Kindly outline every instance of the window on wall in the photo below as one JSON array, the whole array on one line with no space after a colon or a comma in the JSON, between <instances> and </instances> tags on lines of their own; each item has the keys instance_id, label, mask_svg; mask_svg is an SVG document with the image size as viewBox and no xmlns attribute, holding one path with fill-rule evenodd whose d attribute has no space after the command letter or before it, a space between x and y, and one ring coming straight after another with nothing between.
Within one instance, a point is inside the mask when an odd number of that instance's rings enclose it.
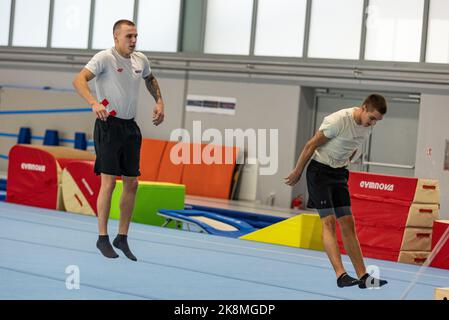
<instances>
[{"instance_id":1,"label":"window on wall","mask_svg":"<svg viewBox=\"0 0 449 320\"><path fill-rule=\"evenodd\" d=\"M449 63L449 0L432 0L430 2L429 23L428 28L427 43L426 62L437 63Z\"/></svg>"},{"instance_id":2,"label":"window on wall","mask_svg":"<svg viewBox=\"0 0 449 320\"><path fill-rule=\"evenodd\" d=\"M140 0L138 10L138 26L139 38L137 44L138 50L169 52L176 52L178 49L178 40L181 0L173 0L169 1L165 0Z\"/></svg>"},{"instance_id":3,"label":"window on wall","mask_svg":"<svg viewBox=\"0 0 449 320\"><path fill-rule=\"evenodd\" d=\"M0 0L0 45L3 46L7 46L8 44L9 39L10 19L11 4L11 0Z\"/></svg>"},{"instance_id":4,"label":"window on wall","mask_svg":"<svg viewBox=\"0 0 449 320\"><path fill-rule=\"evenodd\" d=\"M207 0L207 6L206 27L204 49L204 53L223 54L231 54L248 55L250 52L251 29L253 6L253 0Z\"/></svg>"},{"instance_id":5,"label":"window on wall","mask_svg":"<svg viewBox=\"0 0 449 320\"><path fill-rule=\"evenodd\" d=\"M255 55L295 57L301 57L303 52L303 47L306 11L307 0L258 0L255 48Z\"/></svg>"},{"instance_id":6,"label":"window on wall","mask_svg":"<svg viewBox=\"0 0 449 320\"><path fill-rule=\"evenodd\" d=\"M369 60L392 61L419 62L420 58L423 13L424 7L424 0L370 0L370 4L368 10L365 59Z\"/></svg>"},{"instance_id":7,"label":"window on wall","mask_svg":"<svg viewBox=\"0 0 449 320\"><path fill-rule=\"evenodd\" d=\"M15 3L14 22L12 43L14 46L47 47L49 14L50 6L50 0L16 0Z\"/></svg>"},{"instance_id":8,"label":"window on wall","mask_svg":"<svg viewBox=\"0 0 449 320\"><path fill-rule=\"evenodd\" d=\"M114 46L113 33L112 29L115 22L120 19L133 20L134 8L134 0L96 0L95 4L93 36L92 41L92 48L97 49L102 49L109 48Z\"/></svg>"},{"instance_id":9,"label":"window on wall","mask_svg":"<svg viewBox=\"0 0 449 320\"><path fill-rule=\"evenodd\" d=\"M363 0L312 0L312 6L308 53L308 57L315 58L348 59L359 59L361 36L363 13Z\"/></svg>"},{"instance_id":10,"label":"window on wall","mask_svg":"<svg viewBox=\"0 0 449 320\"><path fill-rule=\"evenodd\" d=\"M91 0L55 0L54 5L54 9L52 35L51 46L59 48L73 48L86 49L88 46L89 20L90 14Z\"/></svg>"}]
</instances>

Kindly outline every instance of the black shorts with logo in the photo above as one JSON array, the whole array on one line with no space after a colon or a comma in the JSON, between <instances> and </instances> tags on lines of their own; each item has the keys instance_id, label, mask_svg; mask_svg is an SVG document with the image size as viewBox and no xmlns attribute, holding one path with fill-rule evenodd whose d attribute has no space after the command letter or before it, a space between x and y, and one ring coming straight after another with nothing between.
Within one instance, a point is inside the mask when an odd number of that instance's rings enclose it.
<instances>
[{"instance_id":1,"label":"black shorts with logo","mask_svg":"<svg viewBox=\"0 0 449 320\"><path fill-rule=\"evenodd\" d=\"M127 120L109 116L106 121L96 120L94 130L94 140L96 156L94 171L97 175L102 173L111 175L135 177L140 176L139 166L140 158L140 151L142 138L140 130L134 119Z\"/></svg>"},{"instance_id":2,"label":"black shorts with logo","mask_svg":"<svg viewBox=\"0 0 449 320\"><path fill-rule=\"evenodd\" d=\"M309 197L312 203L314 208L316 208L321 218L334 214L339 218L346 215L351 215L350 203L350 196L348 186L349 171L345 167L339 168L333 168L329 166L312 159L308 166L306 174Z\"/></svg>"}]
</instances>

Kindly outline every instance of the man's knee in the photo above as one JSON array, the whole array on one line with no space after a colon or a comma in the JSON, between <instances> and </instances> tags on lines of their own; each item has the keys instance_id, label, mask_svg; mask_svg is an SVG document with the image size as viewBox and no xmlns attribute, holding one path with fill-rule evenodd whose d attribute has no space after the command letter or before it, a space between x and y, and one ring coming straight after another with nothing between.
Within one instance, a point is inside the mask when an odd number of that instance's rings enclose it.
<instances>
[{"instance_id":1,"label":"man's knee","mask_svg":"<svg viewBox=\"0 0 449 320\"><path fill-rule=\"evenodd\" d=\"M116 183L116 181L115 176L102 176L101 181L101 189L108 193L112 193L114 190Z\"/></svg>"},{"instance_id":2,"label":"man's knee","mask_svg":"<svg viewBox=\"0 0 449 320\"><path fill-rule=\"evenodd\" d=\"M325 229L326 231L335 232L336 230L336 219L334 215L330 215L321 219L323 228L323 232Z\"/></svg>"},{"instance_id":3,"label":"man's knee","mask_svg":"<svg viewBox=\"0 0 449 320\"><path fill-rule=\"evenodd\" d=\"M356 234L354 221L353 216L344 216L340 218L339 218L338 222L341 229L342 235L347 236L352 236Z\"/></svg>"},{"instance_id":4,"label":"man's knee","mask_svg":"<svg viewBox=\"0 0 449 320\"><path fill-rule=\"evenodd\" d=\"M124 178L123 181L123 187L125 192L136 193L138 188L138 182L137 178Z\"/></svg>"}]
</instances>

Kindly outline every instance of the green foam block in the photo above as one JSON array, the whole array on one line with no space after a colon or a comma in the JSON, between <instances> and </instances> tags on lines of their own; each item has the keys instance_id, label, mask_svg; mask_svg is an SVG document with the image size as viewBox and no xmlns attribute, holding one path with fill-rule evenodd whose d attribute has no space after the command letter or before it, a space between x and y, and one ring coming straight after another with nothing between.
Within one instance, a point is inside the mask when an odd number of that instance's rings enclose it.
<instances>
[{"instance_id":1,"label":"green foam block","mask_svg":"<svg viewBox=\"0 0 449 320\"><path fill-rule=\"evenodd\" d=\"M184 209L185 193L185 185L157 182L139 181L139 182L132 219L133 222L141 223L150 225L161 226L166 220L156 214L159 209ZM123 188L123 181L117 181L112 197L110 213L110 218L118 220L120 217L119 203ZM175 225L173 222L173 225L168 226L173 228Z\"/></svg>"}]
</instances>

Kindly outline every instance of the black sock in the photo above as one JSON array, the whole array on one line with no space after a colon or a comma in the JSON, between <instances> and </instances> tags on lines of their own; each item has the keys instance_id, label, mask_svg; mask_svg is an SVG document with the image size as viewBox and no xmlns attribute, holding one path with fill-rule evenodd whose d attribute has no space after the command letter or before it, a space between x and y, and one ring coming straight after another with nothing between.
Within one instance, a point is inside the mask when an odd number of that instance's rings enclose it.
<instances>
[{"instance_id":1,"label":"black sock","mask_svg":"<svg viewBox=\"0 0 449 320\"><path fill-rule=\"evenodd\" d=\"M114 250L111 244L110 245L109 236L107 235L99 235L96 246L98 246L97 247L105 257L112 258L116 258L119 256L118 255Z\"/></svg>"},{"instance_id":2,"label":"black sock","mask_svg":"<svg viewBox=\"0 0 449 320\"><path fill-rule=\"evenodd\" d=\"M345 272L346 273L344 273L338 277L337 282L337 286L341 288L344 287L354 286L359 284L359 280L350 276Z\"/></svg>"},{"instance_id":3,"label":"black sock","mask_svg":"<svg viewBox=\"0 0 449 320\"><path fill-rule=\"evenodd\" d=\"M123 251L124 253L130 260L137 261L137 259L133 254L129 248L127 241L127 235L124 235L118 234L114 240L113 243L114 246L119 249Z\"/></svg>"},{"instance_id":4,"label":"black sock","mask_svg":"<svg viewBox=\"0 0 449 320\"><path fill-rule=\"evenodd\" d=\"M359 288L363 289L370 288L380 287L388 283L386 280L383 280L375 278L367 273L361 277L359 281Z\"/></svg>"}]
</instances>

